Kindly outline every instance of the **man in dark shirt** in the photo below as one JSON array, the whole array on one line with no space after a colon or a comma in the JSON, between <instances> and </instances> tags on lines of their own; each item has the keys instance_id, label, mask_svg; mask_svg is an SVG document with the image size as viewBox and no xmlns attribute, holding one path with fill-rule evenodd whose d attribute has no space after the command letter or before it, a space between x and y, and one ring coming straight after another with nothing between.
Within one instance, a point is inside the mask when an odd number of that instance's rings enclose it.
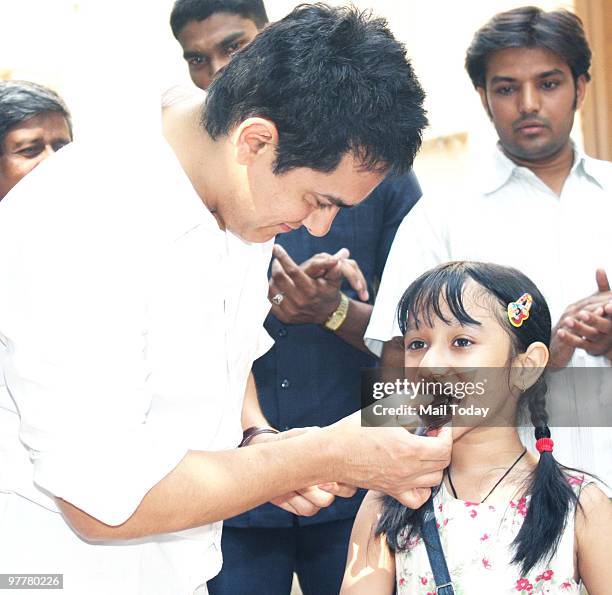
<instances>
[{"instance_id":1,"label":"man in dark shirt","mask_svg":"<svg viewBox=\"0 0 612 595\"><path fill-rule=\"evenodd\" d=\"M374 297L397 227L422 194L416 178L411 171L408 175L387 179L357 208L340 210L329 233L323 237L313 237L305 227L277 236L274 260L271 265L269 295L273 308L264 325L276 344L266 355L254 363L253 369L262 411L272 427L282 430L311 426L327 426L357 410L360 405L360 369L376 366L376 360L363 344L363 336L371 314ZM296 571L304 595L337 595L341 584L352 525L364 494L360 490L353 498L338 498L331 506L314 516L304 516L308 503L294 514L269 503L225 522L222 543L224 565L220 574L207 584L211 595L288 595ZM262 0L177 0L171 18L173 33L181 45L194 83L204 90L210 85L216 72L228 63L233 53L248 43L268 21ZM333 197L314 198L333 203Z\"/></svg>"}]
</instances>

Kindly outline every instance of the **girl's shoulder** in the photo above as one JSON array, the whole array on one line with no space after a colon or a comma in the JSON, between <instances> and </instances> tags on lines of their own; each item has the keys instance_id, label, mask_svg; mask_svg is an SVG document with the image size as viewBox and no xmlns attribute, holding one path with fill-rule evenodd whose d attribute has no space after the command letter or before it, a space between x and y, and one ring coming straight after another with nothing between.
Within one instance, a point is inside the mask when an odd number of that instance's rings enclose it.
<instances>
[{"instance_id":1,"label":"girl's shoulder","mask_svg":"<svg viewBox=\"0 0 612 595\"><path fill-rule=\"evenodd\" d=\"M604 593L609 591L609 586L612 580L612 568L609 563L609 553L612 549L612 503L602 489L593 481L589 481L582 484L579 494L579 503L576 510L575 521L575 548L578 570L580 576L590 592Z\"/></svg>"}]
</instances>

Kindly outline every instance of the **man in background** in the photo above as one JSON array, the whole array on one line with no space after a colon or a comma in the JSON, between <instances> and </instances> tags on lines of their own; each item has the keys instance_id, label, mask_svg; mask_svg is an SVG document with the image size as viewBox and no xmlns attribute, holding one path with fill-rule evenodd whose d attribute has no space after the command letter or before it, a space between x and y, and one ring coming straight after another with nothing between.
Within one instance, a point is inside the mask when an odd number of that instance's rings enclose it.
<instances>
[{"instance_id":1,"label":"man in background","mask_svg":"<svg viewBox=\"0 0 612 595\"><path fill-rule=\"evenodd\" d=\"M184 59L187 63L192 80L197 87L205 90L210 84L215 74L228 63L234 53L249 43L269 21L262 0L177 0L173 9L170 22L173 34L182 46Z\"/></svg>"},{"instance_id":2,"label":"man in background","mask_svg":"<svg viewBox=\"0 0 612 595\"><path fill-rule=\"evenodd\" d=\"M270 273L269 296L273 306L264 326L275 341L274 347L254 364L253 371L263 413L273 427L283 430L299 427L329 425L359 409L360 369L376 366L376 359L364 348L363 337L372 309L372 301L397 227L421 195L416 177L411 173L385 180L362 205L355 209L342 209L326 237L313 237L305 227L277 236ZM340 499L314 516L304 516L267 504L225 522L222 543L225 565L220 574L208 584L212 595L281 595L290 593L293 575L296 571L304 595L336 595L340 589L352 524L364 494L361 490L352 498ZM172 31L181 45L193 82L202 89L208 88L217 72L229 62L234 54L251 41L268 21L262 0L177 0L171 16Z\"/></svg>"},{"instance_id":3,"label":"man in background","mask_svg":"<svg viewBox=\"0 0 612 595\"><path fill-rule=\"evenodd\" d=\"M13 186L41 162L58 150L72 141L72 130L70 113L62 99L52 90L32 82L21 81L0 82L0 201L10 191Z\"/></svg>"}]
</instances>

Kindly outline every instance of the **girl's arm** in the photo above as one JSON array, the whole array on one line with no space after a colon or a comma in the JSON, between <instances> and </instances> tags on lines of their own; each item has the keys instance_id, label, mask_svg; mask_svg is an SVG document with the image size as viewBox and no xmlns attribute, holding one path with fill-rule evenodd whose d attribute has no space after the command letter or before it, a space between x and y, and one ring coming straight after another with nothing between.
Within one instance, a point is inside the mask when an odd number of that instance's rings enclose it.
<instances>
[{"instance_id":1,"label":"girl's arm","mask_svg":"<svg viewBox=\"0 0 612 595\"><path fill-rule=\"evenodd\" d=\"M610 553L612 549L612 504L603 492L594 484L590 484L583 489L579 499L582 509L576 508L576 525L575 529L576 537L578 570L580 576L590 595L609 595L612 582L612 566L610 562Z\"/></svg>"},{"instance_id":2,"label":"girl's arm","mask_svg":"<svg viewBox=\"0 0 612 595\"><path fill-rule=\"evenodd\" d=\"M340 595L393 595L395 585L395 564L394 555L389 549L383 536L375 538L374 533L380 514L381 501L379 493L370 491L364 499L356 518L353 528L350 542L346 568Z\"/></svg>"}]
</instances>

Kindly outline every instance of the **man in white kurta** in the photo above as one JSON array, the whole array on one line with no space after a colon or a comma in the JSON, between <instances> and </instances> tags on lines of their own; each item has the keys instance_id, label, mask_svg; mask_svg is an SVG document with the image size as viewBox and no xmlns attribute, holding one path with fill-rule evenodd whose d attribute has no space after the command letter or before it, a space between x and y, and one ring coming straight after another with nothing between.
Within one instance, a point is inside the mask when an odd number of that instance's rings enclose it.
<instances>
[{"instance_id":1,"label":"man in white kurta","mask_svg":"<svg viewBox=\"0 0 612 595\"><path fill-rule=\"evenodd\" d=\"M261 326L269 309L266 274L272 243L250 244L221 229L199 198L170 149L160 144L150 155L151 171L133 184L134 171L116 161L112 177L101 176L97 166L77 143L64 151L38 175L33 174L1 204L0 237L4 252L19 256L2 260L2 278L11 284L10 301L2 298L5 384L0 393L0 490L0 565L5 572L29 572L64 572L66 591L74 592L74 585L88 585L87 593L191 593L220 569L220 522L180 534L155 537L140 545L97 547L95 558L85 554L92 548L68 530L50 493L64 499L113 526L127 520L147 491L181 461L188 450L217 450L235 447L241 440L240 410L250 363L272 344ZM17 437L31 447L34 481L28 454ZM114 567L111 583L99 564ZM16 296L27 296L27 302L12 300ZM94 175L99 183L87 184Z\"/></svg>"},{"instance_id":2,"label":"man in white kurta","mask_svg":"<svg viewBox=\"0 0 612 595\"><path fill-rule=\"evenodd\" d=\"M408 505L421 505L450 457L450 434L418 438L399 428L360 428L359 416L278 440L266 430L245 448L237 448L244 428L259 432L266 422L253 400L254 387L247 381L252 361L271 345L261 325L269 309L267 272L274 235L305 225L311 233L324 236L340 207L356 206L375 188L388 168L409 168L424 124L422 93L402 49L383 26L354 11L306 5L269 28L228 66L205 101L172 106L163 112L163 139L156 119L147 127L78 142L53 156L22 181L0 202L0 381L0 574L62 573L64 594L151 595L206 593L206 582L220 569L220 520L268 501L310 514L358 486L387 491ZM368 115L363 124L355 117L355 105L333 102L322 108L332 87L346 89L347 75L364 91L357 102ZM288 137L298 146L282 173L276 170L287 125L302 131ZM413 117L384 148L372 122L386 129L408 112ZM352 65L350 71L332 71L337 80L317 81L322 62L339 59ZM373 101L371 97L399 89L392 106ZM378 58L381 51L395 76L381 76ZM330 137L329 129L341 116L349 122ZM313 103L306 112L291 104L306 97ZM285 86L287 95L278 103L278 87ZM351 44L337 43L348 31Z\"/></svg>"}]
</instances>

